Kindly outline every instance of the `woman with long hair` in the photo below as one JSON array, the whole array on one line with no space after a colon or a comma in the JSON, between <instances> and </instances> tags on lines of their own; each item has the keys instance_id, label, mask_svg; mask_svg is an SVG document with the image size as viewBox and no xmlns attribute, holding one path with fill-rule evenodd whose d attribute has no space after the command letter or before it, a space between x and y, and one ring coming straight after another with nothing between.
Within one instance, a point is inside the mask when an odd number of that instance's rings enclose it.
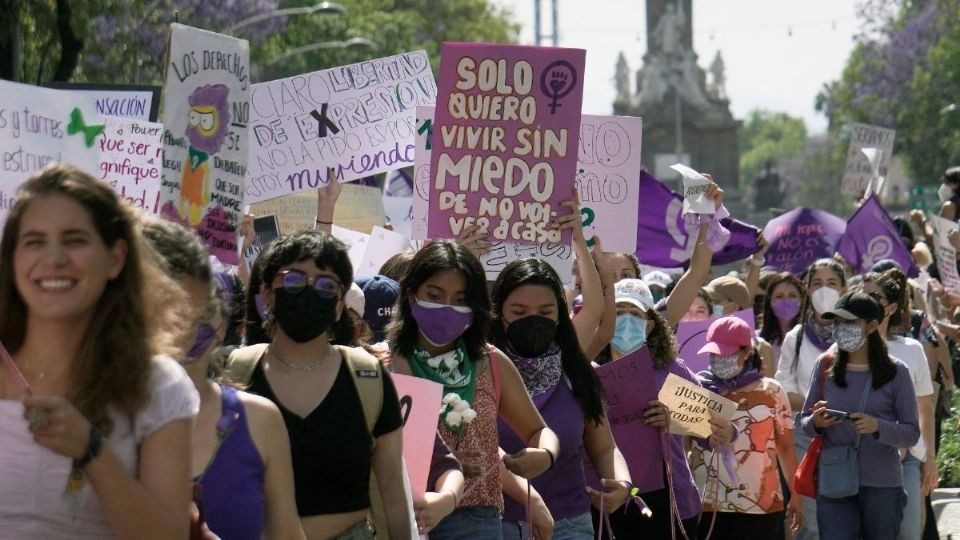
<instances>
[{"instance_id":1,"label":"woman with long hair","mask_svg":"<svg viewBox=\"0 0 960 540\"><path fill-rule=\"evenodd\" d=\"M769 280L765 291L765 300L763 306L762 323L758 335L769 348L765 347L760 348L765 375L771 376L777 372L783 342L786 334L800 323L800 309L804 299L804 285L802 281L791 273L787 272L774 274Z\"/></svg>"},{"instance_id":2,"label":"woman with long hair","mask_svg":"<svg viewBox=\"0 0 960 540\"><path fill-rule=\"evenodd\" d=\"M629 492L630 474L625 461L614 441L605 413L600 382L581 349L574 323L569 315L560 278L550 264L538 259L526 258L511 262L501 272L492 291L493 316L490 341L506 354L518 369L526 389L544 419L560 439L560 450L553 467L533 480L533 485L555 521L552 538L589 540L594 534L590 511L591 495L599 507L602 496L604 511L611 512L626 502ZM525 500L521 501L506 500L503 524L504 538L524 538L528 526L524 512ZM501 421L498 429L500 446L508 453L519 451L526 445ZM584 478L583 457L588 458L602 480L603 494L588 490Z\"/></svg>"},{"instance_id":3,"label":"woman with long hair","mask_svg":"<svg viewBox=\"0 0 960 540\"><path fill-rule=\"evenodd\" d=\"M402 278L400 296L387 334L393 369L444 384L444 394L453 393L475 413L470 422L449 424L446 415L439 421L440 433L461 462L467 480L463 499L458 502L456 510L441 521L429 534L433 539L502 538L501 515L504 507L499 464L497 417L501 417L522 442L523 449L502 459L505 466L513 473L525 478L534 478L556 464L559 448L556 435L548 428L526 392L522 379L513 363L500 351L487 343L491 310L484 272L479 260L466 248L457 243L441 241L428 244L414 256L408 273Z\"/></svg>"},{"instance_id":4,"label":"woman with long hair","mask_svg":"<svg viewBox=\"0 0 960 540\"><path fill-rule=\"evenodd\" d=\"M135 228L135 210L123 204L108 185L70 165L53 164L36 173L20 187L17 200L7 217L0 246L0 339L12 355L0 368L0 467L4 477L0 493L0 538L186 538L189 526L190 476L190 429L198 404L197 394L186 374L174 360L158 353L170 352L179 313L170 311L182 296L168 279L141 260L141 239Z\"/></svg>"},{"instance_id":5,"label":"woman with long hair","mask_svg":"<svg viewBox=\"0 0 960 540\"><path fill-rule=\"evenodd\" d=\"M870 295L854 292L841 296L833 309L822 314L825 319L835 323L836 348L821 356L815 367L815 374L803 407L802 426L809 436L823 435L817 498L817 519L820 524L819 533L821 540L894 540L900 529L905 495L900 460L900 450L915 445L920 437L916 398L909 369L900 361L890 357L883 338L878 331L885 310ZM835 461L827 458L835 448L849 456L851 447L857 458L858 470L835 473L827 466Z\"/></svg>"}]
</instances>

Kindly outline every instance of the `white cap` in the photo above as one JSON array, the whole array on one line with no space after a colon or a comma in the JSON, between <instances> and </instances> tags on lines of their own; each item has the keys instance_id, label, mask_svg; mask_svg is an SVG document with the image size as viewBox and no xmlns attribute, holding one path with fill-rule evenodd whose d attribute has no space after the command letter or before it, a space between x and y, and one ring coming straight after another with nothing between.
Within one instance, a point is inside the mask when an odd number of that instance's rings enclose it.
<instances>
[{"instance_id":1,"label":"white cap","mask_svg":"<svg viewBox=\"0 0 960 540\"><path fill-rule=\"evenodd\" d=\"M351 283L350 287L345 294L345 301L346 307L354 311L359 317L363 317L365 310L365 297L361 288L355 283Z\"/></svg>"},{"instance_id":2,"label":"white cap","mask_svg":"<svg viewBox=\"0 0 960 540\"><path fill-rule=\"evenodd\" d=\"M649 286L658 286L666 289L674 280L666 273L658 270L653 271L649 272L643 276L643 281Z\"/></svg>"},{"instance_id":3,"label":"white cap","mask_svg":"<svg viewBox=\"0 0 960 540\"><path fill-rule=\"evenodd\" d=\"M630 303L643 310L648 311L653 308L654 304L653 296L648 286L644 281L639 279L628 278L618 281L615 285L615 301Z\"/></svg>"}]
</instances>

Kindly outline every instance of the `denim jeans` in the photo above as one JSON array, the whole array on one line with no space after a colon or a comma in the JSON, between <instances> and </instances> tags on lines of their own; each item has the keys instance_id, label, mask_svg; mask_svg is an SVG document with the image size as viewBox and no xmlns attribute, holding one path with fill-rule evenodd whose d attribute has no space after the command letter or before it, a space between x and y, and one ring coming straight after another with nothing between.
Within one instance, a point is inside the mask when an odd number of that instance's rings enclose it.
<instances>
[{"instance_id":1,"label":"denim jeans","mask_svg":"<svg viewBox=\"0 0 960 540\"><path fill-rule=\"evenodd\" d=\"M896 540L899 532L906 497L902 487L884 488L861 486L858 495L837 499L818 497L816 518L820 525L820 540Z\"/></svg>"},{"instance_id":2,"label":"denim jeans","mask_svg":"<svg viewBox=\"0 0 960 540\"><path fill-rule=\"evenodd\" d=\"M794 533L794 540L817 540L818 536L817 512L817 504L815 499L808 497L801 497L802 499L804 516L803 525L800 530ZM799 465L811 442L811 438L804 433L800 426L800 416L798 413L795 417L795 424L796 428L793 431L795 448ZM787 481L792 483L793 479L788 477Z\"/></svg>"},{"instance_id":3,"label":"denim jeans","mask_svg":"<svg viewBox=\"0 0 960 540\"><path fill-rule=\"evenodd\" d=\"M557 520L554 525L553 540L592 540L594 536L593 524L590 511L578 516ZM503 521L502 526L504 540L526 540L528 536L528 525L526 521Z\"/></svg>"},{"instance_id":4,"label":"denim jeans","mask_svg":"<svg viewBox=\"0 0 960 540\"><path fill-rule=\"evenodd\" d=\"M921 495L921 468L922 462L908 453L902 463L904 490L906 494L906 503L903 514L898 540L921 540L921 510L924 500Z\"/></svg>"},{"instance_id":5,"label":"denim jeans","mask_svg":"<svg viewBox=\"0 0 960 540\"><path fill-rule=\"evenodd\" d=\"M478 539L503 540L500 511L495 507L477 506L459 508L442 520L428 535L431 540L473 540Z\"/></svg>"}]
</instances>

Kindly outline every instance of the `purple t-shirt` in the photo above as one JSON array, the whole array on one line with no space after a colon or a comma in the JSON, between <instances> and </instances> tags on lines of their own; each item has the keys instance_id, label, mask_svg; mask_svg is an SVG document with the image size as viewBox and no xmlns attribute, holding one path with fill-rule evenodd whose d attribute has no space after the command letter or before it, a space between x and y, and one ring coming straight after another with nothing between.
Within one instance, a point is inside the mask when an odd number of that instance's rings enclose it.
<instances>
[{"instance_id":1,"label":"purple t-shirt","mask_svg":"<svg viewBox=\"0 0 960 540\"><path fill-rule=\"evenodd\" d=\"M668 435L669 447L669 455L673 488L677 503L677 508L682 520L690 519L700 514L701 510L701 499L693 476L690 470L683 444L683 437L679 435ZM701 385L699 380L682 359L678 358L665 368L654 367L654 375L657 388L661 389L669 372L697 385Z\"/></svg>"}]
</instances>

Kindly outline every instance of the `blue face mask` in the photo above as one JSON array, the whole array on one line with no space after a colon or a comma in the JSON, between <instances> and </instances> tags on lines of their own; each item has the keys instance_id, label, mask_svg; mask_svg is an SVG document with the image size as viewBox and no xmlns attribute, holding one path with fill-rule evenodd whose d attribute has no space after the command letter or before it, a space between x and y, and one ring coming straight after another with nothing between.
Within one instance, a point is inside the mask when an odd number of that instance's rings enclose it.
<instances>
[{"instance_id":1,"label":"blue face mask","mask_svg":"<svg viewBox=\"0 0 960 540\"><path fill-rule=\"evenodd\" d=\"M640 348L646 341L647 334L646 330L647 320L631 314L622 314L617 317L616 321L615 334L611 342L612 347L616 349L619 353L626 355Z\"/></svg>"},{"instance_id":2,"label":"blue face mask","mask_svg":"<svg viewBox=\"0 0 960 540\"><path fill-rule=\"evenodd\" d=\"M724 317L724 306L722 305L713 305L712 308L712 314L714 318L720 318Z\"/></svg>"}]
</instances>

